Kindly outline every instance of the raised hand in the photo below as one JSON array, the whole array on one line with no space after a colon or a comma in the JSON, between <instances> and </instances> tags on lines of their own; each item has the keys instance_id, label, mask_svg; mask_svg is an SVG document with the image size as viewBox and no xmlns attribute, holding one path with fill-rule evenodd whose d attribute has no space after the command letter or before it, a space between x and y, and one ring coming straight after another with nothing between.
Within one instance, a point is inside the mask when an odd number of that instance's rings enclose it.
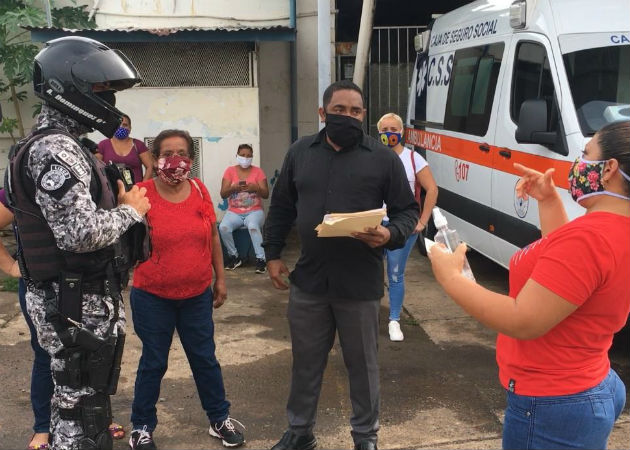
<instances>
[{"instance_id":1,"label":"raised hand","mask_svg":"<svg viewBox=\"0 0 630 450\"><path fill-rule=\"evenodd\" d=\"M527 200L530 196L540 202L557 197L557 193L553 178L554 168L548 169L544 174L515 162L514 167L521 173L521 177L516 186L516 192L518 197Z\"/></svg>"}]
</instances>

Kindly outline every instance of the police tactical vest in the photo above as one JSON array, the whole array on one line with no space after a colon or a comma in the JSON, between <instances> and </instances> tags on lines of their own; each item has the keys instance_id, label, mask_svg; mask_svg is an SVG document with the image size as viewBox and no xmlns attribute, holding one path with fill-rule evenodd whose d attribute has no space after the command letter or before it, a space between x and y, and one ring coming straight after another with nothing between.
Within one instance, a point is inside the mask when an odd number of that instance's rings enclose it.
<instances>
[{"instance_id":1,"label":"police tactical vest","mask_svg":"<svg viewBox=\"0 0 630 450\"><path fill-rule=\"evenodd\" d=\"M107 267L119 253L129 254L127 239L123 238L117 249L114 245L93 252L81 253L70 252L59 249L51 229L43 216L40 206L35 202L36 182L27 168L29 149L34 142L46 135L61 134L70 137L83 149L79 141L72 135L62 130L49 128L38 131L14 145L9 155L9 165L5 182L5 189L17 226L18 246L21 253L23 276L28 280L38 284L57 280L61 272L69 272L83 274L83 280L96 280L105 278ZM90 192L93 200L99 209L109 210L117 206L117 199L112 183L108 177L105 164L95 158L89 152L83 151L91 167Z\"/></svg>"}]
</instances>

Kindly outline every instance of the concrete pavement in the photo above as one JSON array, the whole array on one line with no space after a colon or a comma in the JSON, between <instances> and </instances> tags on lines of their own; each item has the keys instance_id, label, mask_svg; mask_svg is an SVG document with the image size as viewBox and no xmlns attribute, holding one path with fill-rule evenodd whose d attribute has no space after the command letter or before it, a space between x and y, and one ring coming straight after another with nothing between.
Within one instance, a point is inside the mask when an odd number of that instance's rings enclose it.
<instances>
[{"instance_id":1,"label":"concrete pavement","mask_svg":"<svg viewBox=\"0 0 630 450\"><path fill-rule=\"evenodd\" d=\"M387 300L382 301L380 355L382 396L379 447L385 449L453 448L482 449L500 448L501 425L505 395L498 382L494 353L494 335L471 319L441 291L433 279L428 262L414 250L406 271L407 293L402 324L405 340L399 343L390 342L387 333ZM247 449L270 448L280 437L286 426L284 407L289 387L291 358L289 334L286 316L287 293L274 290L266 275L257 275L249 265L228 273L229 301L215 313L217 355L222 367L233 416L246 424ZM32 354L28 341L28 330L19 312L15 294L2 293L0 300L0 377L3 381L0 391L0 449L24 449L31 434L32 415L29 400L29 383ZM159 424L154 436L159 449L222 449L220 442L208 436L206 417L200 406L193 379L179 341L175 337L158 405ZM315 431L322 449L352 448L349 423L351 412L346 372L337 343L330 355L319 406L318 422ZM130 322L120 387L113 401L114 419L127 427L140 346ZM483 258L471 254L471 265L479 281L490 289L505 290L507 273ZM609 449L630 448L630 418L627 407L611 436ZM627 386L630 382L630 358L627 350L613 356L613 362ZM291 264L297 257L298 246L293 242L286 252L286 261ZM116 441L115 449L127 449L126 441Z\"/></svg>"}]
</instances>

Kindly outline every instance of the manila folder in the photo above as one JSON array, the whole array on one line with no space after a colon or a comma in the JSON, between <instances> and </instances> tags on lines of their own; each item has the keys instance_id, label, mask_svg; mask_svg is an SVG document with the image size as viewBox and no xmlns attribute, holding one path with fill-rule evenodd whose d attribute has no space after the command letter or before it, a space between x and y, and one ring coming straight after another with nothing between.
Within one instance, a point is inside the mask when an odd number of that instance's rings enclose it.
<instances>
[{"instance_id":1,"label":"manila folder","mask_svg":"<svg viewBox=\"0 0 630 450\"><path fill-rule=\"evenodd\" d=\"M323 221L315 229L318 233L318 237L351 237L352 233L364 231L366 227L373 228L381 223L386 214L386 208L377 209L352 213L334 213L325 215Z\"/></svg>"}]
</instances>

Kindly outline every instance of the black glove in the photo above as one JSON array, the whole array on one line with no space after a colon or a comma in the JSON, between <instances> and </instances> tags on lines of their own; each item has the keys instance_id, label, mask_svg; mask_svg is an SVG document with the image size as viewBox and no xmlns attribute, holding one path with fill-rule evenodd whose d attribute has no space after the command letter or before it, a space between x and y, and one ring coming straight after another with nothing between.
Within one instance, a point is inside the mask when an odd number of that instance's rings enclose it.
<instances>
[{"instance_id":1,"label":"black glove","mask_svg":"<svg viewBox=\"0 0 630 450\"><path fill-rule=\"evenodd\" d=\"M80 139L81 144L88 150L91 152L89 153L96 154L98 151L98 144L97 144L93 141L85 137Z\"/></svg>"}]
</instances>

